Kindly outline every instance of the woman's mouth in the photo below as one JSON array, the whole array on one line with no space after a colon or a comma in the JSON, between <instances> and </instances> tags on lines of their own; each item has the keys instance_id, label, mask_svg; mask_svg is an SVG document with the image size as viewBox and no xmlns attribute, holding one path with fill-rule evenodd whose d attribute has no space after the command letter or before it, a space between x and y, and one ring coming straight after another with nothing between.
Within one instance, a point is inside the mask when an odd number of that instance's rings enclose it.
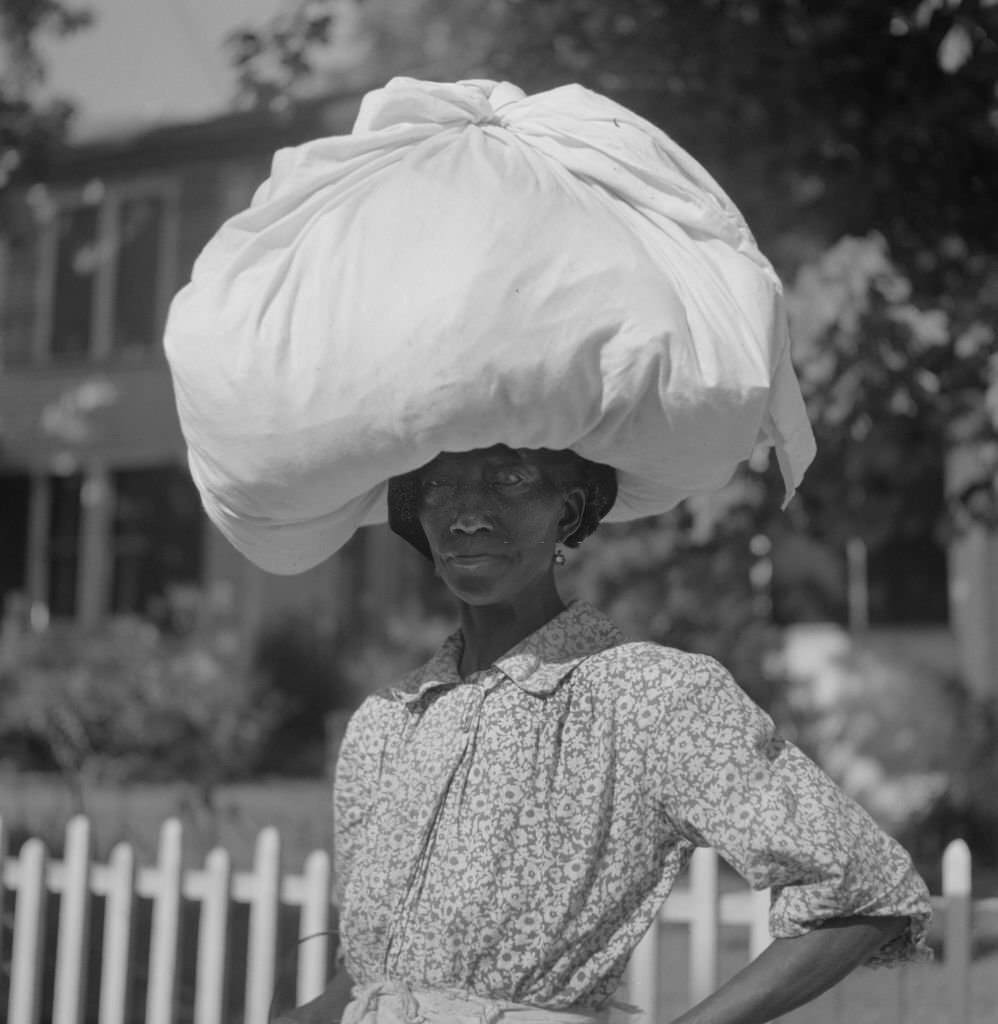
<instances>
[{"instance_id":1,"label":"woman's mouth","mask_svg":"<svg viewBox=\"0 0 998 1024\"><path fill-rule=\"evenodd\" d=\"M499 556L485 553L479 554L452 555L447 560L449 564L458 568L470 571L484 568L492 564L498 560Z\"/></svg>"}]
</instances>

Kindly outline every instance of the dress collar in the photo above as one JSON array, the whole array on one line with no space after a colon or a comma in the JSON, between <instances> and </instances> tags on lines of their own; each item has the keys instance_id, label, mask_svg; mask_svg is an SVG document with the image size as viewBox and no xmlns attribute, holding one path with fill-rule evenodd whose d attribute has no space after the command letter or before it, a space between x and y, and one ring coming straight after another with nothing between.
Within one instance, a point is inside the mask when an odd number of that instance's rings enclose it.
<instances>
[{"instance_id":1,"label":"dress collar","mask_svg":"<svg viewBox=\"0 0 998 1024\"><path fill-rule=\"evenodd\" d=\"M537 696L544 696L554 692L566 676L587 657L623 642L624 636L612 621L586 602L573 601L564 610L502 655L488 668L474 675L498 671L527 693ZM463 637L459 630L447 638L429 662L409 676L394 693L405 703L415 702L430 690L467 682L460 675L458 667L463 649Z\"/></svg>"}]
</instances>

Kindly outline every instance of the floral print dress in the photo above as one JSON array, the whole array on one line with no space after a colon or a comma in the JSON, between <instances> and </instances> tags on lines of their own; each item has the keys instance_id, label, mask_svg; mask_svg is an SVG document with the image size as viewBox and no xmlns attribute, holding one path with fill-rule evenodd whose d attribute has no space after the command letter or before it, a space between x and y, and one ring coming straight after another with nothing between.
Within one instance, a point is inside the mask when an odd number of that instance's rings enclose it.
<instances>
[{"instance_id":1,"label":"floral print dress","mask_svg":"<svg viewBox=\"0 0 998 1024\"><path fill-rule=\"evenodd\" d=\"M337 768L334 799L336 875L343 951L347 968L359 986L390 982L545 1007L599 1009L608 1005L629 959L697 845L711 845L755 888L773 890L770 925L773 937L801 935L831 918L852 915L904 915L909 928L874 957L874 963L922 958L929 896L906 852L796 748L776 735L771 719L749 699L717 661L652 644L626 642L613 623L590 605L577 601L484 670L460 677L461 633L453 634L430 661L393 688L366 699L348 725Z\"/></svg>"}]
</instances>

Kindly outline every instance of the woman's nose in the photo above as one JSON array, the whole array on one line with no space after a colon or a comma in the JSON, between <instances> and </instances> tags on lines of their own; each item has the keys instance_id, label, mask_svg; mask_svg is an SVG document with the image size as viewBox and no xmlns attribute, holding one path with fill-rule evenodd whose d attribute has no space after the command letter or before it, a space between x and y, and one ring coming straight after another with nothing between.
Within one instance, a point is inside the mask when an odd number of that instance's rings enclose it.
<instances>
[{"instance_id":1,"label":"woman's nose","mask_svg":"<svg viewBox=\"0 0 998 1024\"><path fill-rule=\"evenodd\" d=\"M457 513L448 530L453 534L473 534L480 531L491 532L493 528L485 516L476 512L469 511Z\"/></svg>"}]
</instances>

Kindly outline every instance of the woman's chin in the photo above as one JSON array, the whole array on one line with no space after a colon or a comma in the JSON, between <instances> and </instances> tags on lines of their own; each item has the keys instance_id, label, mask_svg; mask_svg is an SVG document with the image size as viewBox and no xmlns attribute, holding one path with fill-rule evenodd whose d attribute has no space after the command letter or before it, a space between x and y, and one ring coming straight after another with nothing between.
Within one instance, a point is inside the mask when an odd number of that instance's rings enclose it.
<instances>
[{"instance_id":1,"label":"woman's chin","mask_svg":"<svg viewBox=\"0 0 998 1024\"><path fill-rule=\"evenodd\" d=\"M502 600L506 589L501 575L465 572L448 572L442 579L450 592L462 602L473 605L487 605Z\"/></svg>"},{"instance_id":2,"label":"woman's chin","mask_svg":"<svg viewBox=\"0 0 998 1024\"><path fill-rule=\"evenodd\" d=\"M537 594L547 591L549 585L542 567L530 572L524 564L510 565L507 561L497 560L494 564L455 566L448 564L441 573L441 579L454 597L466 605L477 607L496 605L516 606L534 604Z\"/></svg>"}]
</instances>

